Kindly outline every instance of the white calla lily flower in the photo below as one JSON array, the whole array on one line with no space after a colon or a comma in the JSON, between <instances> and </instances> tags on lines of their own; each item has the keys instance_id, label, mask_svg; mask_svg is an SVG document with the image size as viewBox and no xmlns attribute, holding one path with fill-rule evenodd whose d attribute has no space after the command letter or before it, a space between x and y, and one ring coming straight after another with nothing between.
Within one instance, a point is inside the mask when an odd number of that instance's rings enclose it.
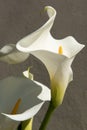
<instances>
[{"instance_id":1,"label":"white calla lily flower","mask_svg":"<svg viewBox=\"0 0 87 130\"><path fill-rule=\"evenodd\" d=\"M0 49L0 61L6 62L10 64L14 64L19 63L24 61L29 57L29 53L27 54L26 52L26 54L21 52L18 50L17 49L15 44L10 44L6 45Z\"/></svg>"},{"instance_id":2,"label":"white calla lily flower","mask_svg":"<svg viewBox=\"0 0 87 130\"><path fill-rule=\"evenodd\" d=\"M54 106L56 106L59 104L61 104L65 93L65 91L70 81L72 81L73 77L73 73L71 67L72 62L76 55L78 53L83 49L84 45L79 43L71 36L69 36L63 39L59 40L53 38L50 32L52 26L54 22L56 14L56 10L53 8L49 6L46 6L45 8L49 17L49 20L41 27L37 30L31 34L22 39L18 42L16 46L18 50L19 50L26 53L30 53L32 54L39 59L44 63L49 73L51 81L52 99L54 103Z\"/></svg>"},{"instance_id":3,"label":"white calla lily flower","mask_svg":"<svg viewBox=\"0 0 87 130\"><path fill-rule=\"evenodd\" d=\"M15 130L18 125L21 122L19 121L24 121L33 117L40 109L44 103L45 101L49 101L51 97L50 95L50 91L47 87L42 84L35 81L30 81L32 80L22 77L8 77L8 78L1 80L0 81L0 113L0 130Z\"/></svg>"}]
</instances>

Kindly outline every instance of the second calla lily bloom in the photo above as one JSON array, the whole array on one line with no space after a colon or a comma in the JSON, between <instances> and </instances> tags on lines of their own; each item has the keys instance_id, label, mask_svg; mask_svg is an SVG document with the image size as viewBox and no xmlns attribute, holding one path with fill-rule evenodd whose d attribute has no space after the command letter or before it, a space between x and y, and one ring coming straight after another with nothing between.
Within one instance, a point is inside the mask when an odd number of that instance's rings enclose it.
<instances>
[{"instance_id":1,"label":"second calla lily bloom","mask_svg":"<svg viewBox=\"0 0 87 130\"><path fill-rule=\"evenodd\" d=\"M0 61L1 61L11 64L15 64L25 61L29 56L30 55L26 53L25 55L23 52L21 52L18 50L17 49L15 45L16 44L8 44L6 45L0 49Z\"/></svg>"},{"instance_id":2,"label":"second calla lily bloom","mask_svg":"<svg viewBox=\"0 0 87 130\"><path fill-rule=\"evenodd\" d=\"M0 130L15 130L20 122L20 121L24 121L33 117L39 110L45 101L49 101L50 99L50 91L47 87L43 85L38 82L29 80L29 79L22 77L8 77L8 78L1 80L0 81Z\"/></svg>"},{"instance_id":3,"label":"second calla lily bloom","mask_svg":"<svg viewBox=\"0 0 87 130\"><path fill-rule=\"evenodd\" d=\"M76 55L76 54L80 52L84 46L76 41L72 36L69 36L63 39L59 40L55 39L51 36L50 31L55 19L56 14L56 10L53 7L47 6L46 5L45 10L46 10L49 17L49 20L40 28L31 34L27 36L18 42L16 46L18 50L19 50L26 53L30 53L32 54L42 61L45 65L49 73L51 81L52 98L55 107L60 104L61 104L65 93L65 91L69 83L73 78L73 73L71 67L72 62Z\"/></svg>"}]
</instances>

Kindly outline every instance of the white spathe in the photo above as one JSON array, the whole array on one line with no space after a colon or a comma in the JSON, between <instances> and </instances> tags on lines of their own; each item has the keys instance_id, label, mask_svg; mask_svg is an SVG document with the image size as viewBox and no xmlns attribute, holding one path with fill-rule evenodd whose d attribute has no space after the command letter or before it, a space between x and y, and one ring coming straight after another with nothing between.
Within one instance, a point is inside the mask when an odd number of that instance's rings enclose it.
<instances>
[{"instance_id":1,"label":"white spathe","mask_svg":"<svg viewBox=\"0 0 87 130\"><path fill-rule=\"evenodd\" d=\"M63 55L64 55L69 58L72 57L78 53L84 46L85 45L80 44L71 36L69 36L63 39L57 40L59 39L54 39L51 34L50 31L54 22L56 14L56 10L52 7L50 6L46 6L45 9L46 10L49 17L49 19L44 25L34 32L20 40L16 45L17 49L23 52L28 52L29 54L29 52L33 53L33 51L42 51L40 50L52 52L56 54L58 54L58 49L61 45L63 49Z\"/></svg>"},{"instance_id":2,"label":"white spathe","mask_svg":"<svg viewBox=\"0 0 87 130\"><path fill-rule=\"evenodd\" d=\"M32 81L29 79L22 77L8 77L8 78L1 80L0 81L0 114L0 130L15 130L15 126L16 128L20 122L31 118L36 115L36 114L40 109L44 103L45 101L49 101L51 98L50 94L50 90L47 87L40 83L36 81ZM13 107L14 109L15 104L19 98L21 101L18 108L17 114L11 114Z\"/></svg>"},{"instance_id":3,"label":"white spathe","mask_svg":"<svg viewBox=\"0 0 87 130\"><path fill-rule=\"evenodd\" d=\"M16 64L24 61L29 57L29 53L26 53L26 54L22 52L21 52L18 50L17 49L15 44L8 44L6 45L0 49L0 61L1 61L11 64Z\"/></svg>"},{"instance_id":4,"label":"white spathe","mask_svg":"<svg viewBox=\"0 0 87 130\"><path fill-rule=\"evenodd\" d=\"M58 106L57 105L62 103L63 98L67 87L70 81L72 81L73 77L73 73L71 67L71 65L75 57L84 47L84 45L79 43L71 36L69 36L63 39L58 40L53 38L50 32L52 26L54 22L56 14L56 10L52 7L50 6L46 6L45 9L46 10L49 17L48 21L41 27L37 30L31 34L22 39L18 42L16 46L18 50L19 50L26 53L30 53L32 54L43 62L47 69L49 73L51 81L51 87L52 99L54 103L54 106ZM59 50L61 46L62 50L63 53L60 56Z\"/></svg>"}]
</instances>

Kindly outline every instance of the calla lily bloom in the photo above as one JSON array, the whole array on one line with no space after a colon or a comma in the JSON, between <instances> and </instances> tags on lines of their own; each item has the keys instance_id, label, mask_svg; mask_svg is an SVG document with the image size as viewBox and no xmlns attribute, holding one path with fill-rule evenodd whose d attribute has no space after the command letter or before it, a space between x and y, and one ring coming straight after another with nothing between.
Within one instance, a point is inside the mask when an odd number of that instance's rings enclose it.
<instances>
[{"instance_id":1,"label":"calla lily bloom","mask_svg":"<svg viewBox=\"0 0 87 130\"><path fill-rule=\"evenodd\" d=\"M26 53L30 53L32 54L42 61L45 65L49 73L51 81L52 98L55 107L62 103L63 98L65 93L65 91L70 81L72 81L73 77L73 73L71 67L72 62L76 55L83 49L84 45L83 45L79 43L71 36L69 36L63 39L58 40L53 38L50 32L52 26L54 22L56 14L56 10L53 7L47 6L46 5L45 10L46 10L49 17L48 21L41 27L37 30L31 34L22 39L18 42L16 46L18 50L19 50Z\"/></svg>"},{"instance_id":2,"label":"calla lily bloom","mask_svg":"<svg viewBox=\"0 0 87 130\"><path fill-rule=\"evenodd\" d=\"M16 44L10 44L6 45L0 49L0 61L6 62L10 64L14 64L22 62L26 60L29 56L30 55L26 53L26 54L23 53L18 50L17 49L15 45Z\"/></svg>"},{"instance_id":3,"label":"calla lily bloom","mask_svg":"<svg viewBox=\"0 0 87 130\"><path fill-rule=\"evenodd\" d=\"M31 118L39 111L41 107L44 103L45 101L49 101L50 99L50 91L47 87L40 83L35 81L30 81L32 80L22 77L8 77L8 78L1 80L0 81L0 113L0 130L15 130L18 125L20 122Z\"/></svg>"}]
</instances>

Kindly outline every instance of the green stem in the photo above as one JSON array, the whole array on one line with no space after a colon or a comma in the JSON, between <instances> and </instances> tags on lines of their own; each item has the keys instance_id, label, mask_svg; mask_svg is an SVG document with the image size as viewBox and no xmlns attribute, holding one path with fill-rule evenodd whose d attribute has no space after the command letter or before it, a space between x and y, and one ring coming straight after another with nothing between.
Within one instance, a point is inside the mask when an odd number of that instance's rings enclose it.
<instances>
[{"instance_id":1,"label":"green stem","mask_svg":"<svg viewBox=\"0 0 87 130\"><path fill-rule=\"evenodd\" d=\"M53 112L54 112L55 109L52 104L52 100L49 105L48 109L43 120L39 129L40 130L46 130L47 125L51 117Z\"/></svg>"}]
</instances>

